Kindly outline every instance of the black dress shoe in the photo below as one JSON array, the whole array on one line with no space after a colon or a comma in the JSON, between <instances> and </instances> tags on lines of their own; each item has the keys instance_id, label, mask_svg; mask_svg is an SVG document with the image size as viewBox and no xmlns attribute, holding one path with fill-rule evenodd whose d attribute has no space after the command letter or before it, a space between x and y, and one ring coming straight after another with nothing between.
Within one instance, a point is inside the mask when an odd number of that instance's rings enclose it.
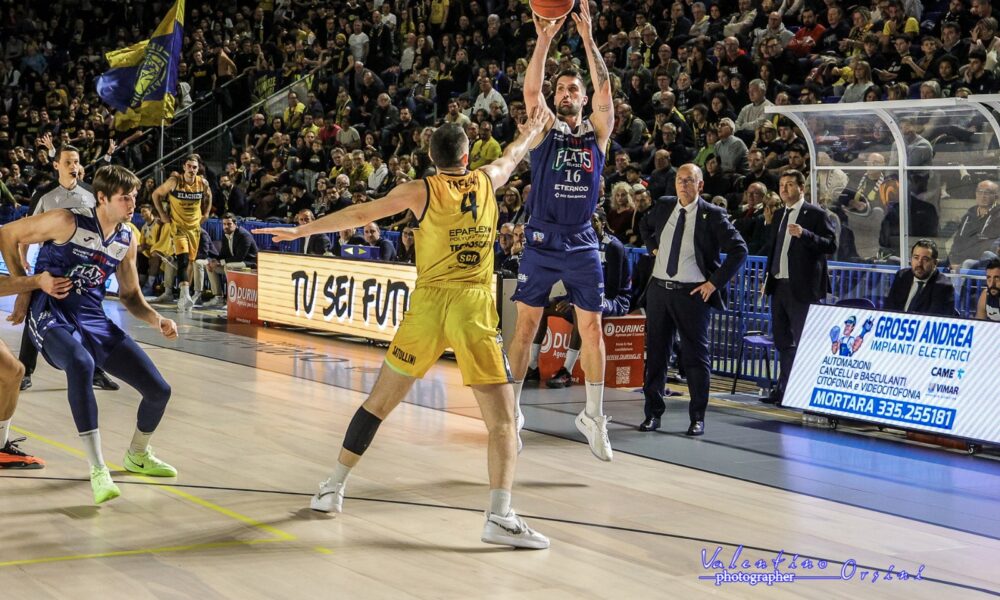
<instances>
[{"instance_id":1,"label":"black dress shoe","mask_svg":"<svg viewBox=\"0 0 1000 600\"><path fill-rule=\"evenodd\" d=\"M20 390L22 391L32 387L31 375L25 375L22 379L20 385Z\"/></svg>"},{"instance_id":2,"label":"black dress shoe","mask_svg":"<svg viewBox=\"0 0 1000 600\"><path fill-rule=\"evenodd\" d=\"M116 391L120 389L119 385L108 377L103 371L95 370L93 377L93 387L98 389L110 391Z\"/></svg>"},{"instance_id":3,"label":"black dress shoe","mask_svg":"<svg viewBox=\"0 0 1000 600\"><path fill-rule=\"evenodd\" d=\"M704 426L704 421L693 421L684 435L691 436L699 436L703 435L705 427Z\"/></svg>"},{"instance_id":4,"label":"black dress shoe","mask_svg":"<svg viewBox=\"0 0 1000 600\"><path fill-rule=\"evenodd\" d=\"M660 419L655 417L651 417L643 421L638 428L639 431L644 432L648 432L658 430L660 427Z\"/></svg>"}]
</instances>

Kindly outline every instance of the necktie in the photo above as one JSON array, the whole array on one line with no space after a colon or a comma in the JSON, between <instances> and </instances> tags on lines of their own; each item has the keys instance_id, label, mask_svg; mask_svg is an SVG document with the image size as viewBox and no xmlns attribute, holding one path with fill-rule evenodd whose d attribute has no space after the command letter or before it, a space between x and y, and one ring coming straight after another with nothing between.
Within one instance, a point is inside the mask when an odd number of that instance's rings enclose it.
<instances>
[{"instance_id":1,"label":"necktie","mask_svg":"<svg viewBox=\"0 0 1000 600\"><path fill-rule=\"evenodd\" d=\"M771 264L771 275L776 276L780 273L780 266L785 239L787 232L787 223L788 215L790 211L786 208L784 212L783 217L779 224L775 245L775 253L772 257Z\"/></svg>"},{"instance_id":2,"label":"necktie","mask_svg":"<svg viewBox=\"0 0 1000 600\"><path fill-rule=\"evenodd\" d=\"M674 277L677 273L678 269L679 257L684 231L687 211L683 208L679 207L677 220L674 229L666 270L668 277Z\"/></svg>"},{"instance_id":3,"label":"necktie","mask_svg":"<svg viewBox=\"0 0 1000 600\"><path fill-rule=\"evenodd\" d=\"M910 306L917 297L921 292L925 284L924 281L917 280L917 286L916 290L911 298L909 299L904 308L904 312L909 310Z\"/></svg>"}]
</instances>

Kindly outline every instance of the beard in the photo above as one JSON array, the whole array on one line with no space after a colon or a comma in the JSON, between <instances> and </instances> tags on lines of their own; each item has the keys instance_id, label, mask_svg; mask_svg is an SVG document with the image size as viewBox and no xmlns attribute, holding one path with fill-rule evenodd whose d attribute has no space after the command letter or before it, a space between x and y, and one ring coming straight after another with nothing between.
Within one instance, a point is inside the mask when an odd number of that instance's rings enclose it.
<instances>
[{"instance_id":1,"label":"beard","mask_svg":"<svg viewBox=\"0 0 1000 600\"><path fill-rule=\"evenodd\" d=\"M570 116L575 116L580 114L582 107L571 104L567 105L560 104L557 109L558 115L563 117Z\"/></svg>"},{"instance_id":2,"label":"beard","mask_svg":"<svg viewBox=\"0 0 1000 600\"><path fill-rule=\"evenodd\" d=\"M987 288L988 292L991 296L995 296L1000 295L1000 287L995 287L991 286Z\"/></svg>"}]
</instances>

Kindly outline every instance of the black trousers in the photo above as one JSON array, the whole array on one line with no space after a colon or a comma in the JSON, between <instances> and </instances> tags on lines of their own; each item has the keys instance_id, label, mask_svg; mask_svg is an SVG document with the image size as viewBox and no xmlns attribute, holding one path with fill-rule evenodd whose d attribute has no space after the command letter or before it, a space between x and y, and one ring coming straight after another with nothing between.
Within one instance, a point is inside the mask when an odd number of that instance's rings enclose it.
<instances>
[{"instance_id":1,"label":"black trousers","mask_svg":"<svg viewBox=\"0 0 1000 600\"><path fill-rule=\"evenodd\" d=\"M666 409L664 401L665 371L669 359L675 333L680 334L681 360L687 379L690 398L689 413L691 421L703 421L708 402L710 379L710 351L708 331L711 307L698 295L690 295L698 283L676 289L664 289L661 280L653 279L649 285L646 298L646 362L643 392L645 397L645 418L660 417Z\"/></svg>"},{"instance_id":2,"label":"black trousers","mask_svg":"<svg viewBox=\"0 0 1000 600\"><path fill-rule=\"evenodd\" d=\"M793 287L788 279L779 279L775 281L775 286L771 299L772 332L776 347L780 356L780 365L779 386L780 393L784 393L794 360L798 342L801 337L810 303L801 300L795 297Z\"/></svg>"}]
</instances>

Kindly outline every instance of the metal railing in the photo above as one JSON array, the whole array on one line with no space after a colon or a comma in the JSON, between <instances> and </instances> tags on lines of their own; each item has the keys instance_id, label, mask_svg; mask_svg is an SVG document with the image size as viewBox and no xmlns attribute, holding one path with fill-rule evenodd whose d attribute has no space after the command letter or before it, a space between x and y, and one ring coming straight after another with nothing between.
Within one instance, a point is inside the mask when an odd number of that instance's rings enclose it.
<instances>
[{"instance_id":1,"label":"metal railing","mask_svg":"<svg viewBox=\"0 0 1000 600\"><path fill-rule=\"evenodd\" d=\"M242 148L244 135L250 127L249 116L261 110L270 115L290 90L296 90L302 98L306 96L308 85L316 71L312 71L265 98L253 101L250 105L229 117L204 130L199 126L211 122L210 114L213 106L219 110L216 102L209 103L201 108L178 114L171 125L161 128L160 147L157 160L139 170L136 174L141 178L154 176L157 182L162 182L166 173L180 171L185 157L193 153L198 153L207 165L220 171L232 154L232 150ZM248 90L246 98L250 97Z\"/></svg>"}]
</instances>

